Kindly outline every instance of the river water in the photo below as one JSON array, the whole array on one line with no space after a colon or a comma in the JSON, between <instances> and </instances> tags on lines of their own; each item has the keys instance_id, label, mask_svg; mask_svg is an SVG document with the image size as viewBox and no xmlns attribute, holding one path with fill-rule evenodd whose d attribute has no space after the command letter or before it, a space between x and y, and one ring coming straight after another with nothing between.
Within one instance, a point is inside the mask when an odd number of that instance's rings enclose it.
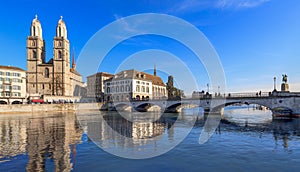
<instances>
[{"instance_id":1,"label":"river water","mask_svg":"<svg viewBox=\"0 0 300 172\"><path fill-rule=\"evenodd\" d=\"M193 110L186 110L178 114L165 114L161 117L150 113L141 118L136 116L129 119L114 112L61 113L54 113L19 115L0 115L0 171L121 171L254 171L297 171L300 166L300 119L282 119L278 120L272 119L271 112L258 110L246 107L232 107L226 108L224 115L213 135L203 144L199 144L199 137L207 119L204 113ZM148 115L152 118L144 118Z\"/></svg>"}]
</instances>

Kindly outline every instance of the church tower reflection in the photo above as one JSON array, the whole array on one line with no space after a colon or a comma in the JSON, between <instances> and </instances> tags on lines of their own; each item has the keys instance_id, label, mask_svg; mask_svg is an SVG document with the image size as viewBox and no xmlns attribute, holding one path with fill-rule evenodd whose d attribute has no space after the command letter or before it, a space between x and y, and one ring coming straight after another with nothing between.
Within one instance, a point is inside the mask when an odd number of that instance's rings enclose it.
<instances>
[{"instance_id":1,"label":"church tower reflection","mask_svg":"<svg viewBox=\"0 0 300 172\"><path fill-rule=\"evenodd\" d=\"M55 167L55 171L71 171L76 161L76 144L81 141L82 132L79 125L76 120L75 114L71 113L64 113L62 114L44 114L40 117L38 114L32 115L25 115L18 117L14 117L0 118L0 159L5 159L9 160L10 158L18 155L27 153L28 157L28 162L26 168L27 171L46 171L47 164Z\"/></svg>"},{"instance_id":2,"label":"church tower reflection","mask_svg":"<svg viewBox=\"0 0 300 172\"><path fill-rule=\"evenodd\" d=\"M74 148L75 144L81 140L81 135L82 133L76 120L74 114L64 114L58 118L36 118L30 119L30 124L27 131L28 139L27 151L28 153L29 161L27 165L27 171L36 171L34 170L42 171L45 167L46 163L50 163L50 160L53 159L56 170L54 171L71 171L74 161L72 164L71 159L71 148L72 146L73 158L76 153L76 148Z\"/></svg>"}]
</instances>

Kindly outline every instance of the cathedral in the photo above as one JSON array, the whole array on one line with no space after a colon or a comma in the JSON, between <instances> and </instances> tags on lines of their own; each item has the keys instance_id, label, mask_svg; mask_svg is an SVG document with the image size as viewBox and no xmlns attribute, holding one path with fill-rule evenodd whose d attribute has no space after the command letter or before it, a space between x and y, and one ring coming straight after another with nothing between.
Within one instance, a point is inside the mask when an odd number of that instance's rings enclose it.
<instances>
[{"instance_id":1,"label":"cathedral","mask_svg":"<svg viewBox=\"0 0 300 172\"><path fill-rule=\"evenodd\" d=\"M56 27L56 34L53 40L53 58L46 62L45 44L45 40L43 39L42 28L41 24L36 15L31 24L30 30L30 34L27 38L27 92L30 97L39 97L45 99L46 96L50 99L55 99L52 97L59 97L63 98L76 96L80 96L78 90L83 87L82 76L76 71L76 67L74 59L74 53L72 59L72 67L70 61L70 43L67 36L67 30L66 25L61 16Z\"/></svg>"}]
</instances>

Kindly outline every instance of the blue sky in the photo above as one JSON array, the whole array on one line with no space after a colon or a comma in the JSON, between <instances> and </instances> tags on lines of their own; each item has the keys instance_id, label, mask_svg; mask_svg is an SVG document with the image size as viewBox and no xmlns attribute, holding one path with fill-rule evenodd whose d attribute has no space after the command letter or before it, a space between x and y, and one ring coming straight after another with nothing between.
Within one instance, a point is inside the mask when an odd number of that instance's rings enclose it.
<instances>
[{"instance_id":1,"label":"blue sky","mask_svg":"<svg viewBox=\"0 0 300 172\"><path fill-rule=\"evenodd\" d=\"M46 41L47 59L52 58L52 43L56 25L59 17L63 16L68 28L68 37L77 57L86 43L98 30L117 19L131 15L142 13L162 13L176 16L189 22L202 31L217 51L225 72L228 92L251 91L271 91L273 87L273 77L277 75L277 82L278 88L281 81L281 74L287 74L291 90L300 91L300 70L298 66L300 61L300 1L290 0L193 0L166 0L162 1L138 0L123 1L111 0L107 1L93 0L80 1L34 0L24 0L22 1L6 1L0 5L0 64L16 66L26 69L26 38L29 34L29 28L33 18L37 13L42 24L44 38ZM145 36L126 41L109 54L111 64L116 64L121 56L128 56L138 51L156 48L171 52L177 45L171 40L153 36ZM205 72L198 83L202 89L206 89L207 77L204 69L201 65L198 70ZM184 51L176 51L172 53L179 53L183 60L188 53L183 47ZM135 44L139 39L143 39L143 44ZM108 67L102 70L115 72Z\"/></svg>"}]
</instances>

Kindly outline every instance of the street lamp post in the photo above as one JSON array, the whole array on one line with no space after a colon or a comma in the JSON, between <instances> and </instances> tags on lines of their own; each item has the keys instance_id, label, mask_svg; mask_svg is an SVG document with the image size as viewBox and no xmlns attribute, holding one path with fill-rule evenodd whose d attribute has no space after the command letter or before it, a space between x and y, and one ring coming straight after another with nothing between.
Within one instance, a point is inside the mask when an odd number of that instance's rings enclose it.
<instances>
[{"instance_id":1,"label":"street lamp post","mask_svg":"<svg viewBox=\"0 0 300 172\"><path fill-rule=\"evenodd\" d=\"M274 91L276 91L276 77L272 78L274 79Z\"/></svg>"},{"instance_id":2,"label":"street lamp post","mask_svg":"<svg viewBox=\"0 0 300 172\"><path fill-rule=\"evenodd\" d=\"M207 93L209 93L209 84L207 82Z\"/></svg>"}]
</instances>

